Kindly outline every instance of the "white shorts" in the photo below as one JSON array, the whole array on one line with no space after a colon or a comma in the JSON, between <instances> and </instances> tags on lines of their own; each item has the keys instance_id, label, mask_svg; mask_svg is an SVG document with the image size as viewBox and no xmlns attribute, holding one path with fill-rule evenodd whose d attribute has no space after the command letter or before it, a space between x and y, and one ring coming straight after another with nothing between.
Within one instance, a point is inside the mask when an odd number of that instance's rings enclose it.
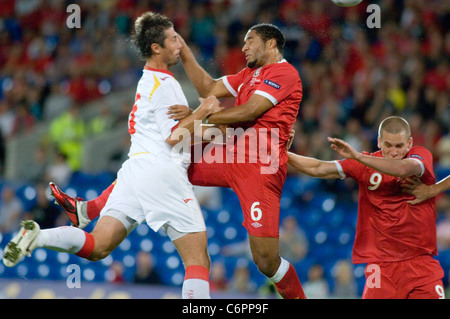
<instances>
[{"instance_id":1,"label":"white shorts","mask_svg":"<svg viewBox=\"0 0 450 319\"><path fill-rule=\"evenodd\" d=\"M155 232L162 228L169 234L172 240L181 237L180 234L207 231L200 205L195 197L192 185L189 181L186 169L177 164L170 161L162 161L152 154L138 154L124 162L118 173L116 185L110 195L106 204L102 210L100 216L109 215L118 218L113 215L119 212L135 221L135 225L130 229L126 227L129 232L137 225L145 221Z\"/></svg>"}]
</instances>

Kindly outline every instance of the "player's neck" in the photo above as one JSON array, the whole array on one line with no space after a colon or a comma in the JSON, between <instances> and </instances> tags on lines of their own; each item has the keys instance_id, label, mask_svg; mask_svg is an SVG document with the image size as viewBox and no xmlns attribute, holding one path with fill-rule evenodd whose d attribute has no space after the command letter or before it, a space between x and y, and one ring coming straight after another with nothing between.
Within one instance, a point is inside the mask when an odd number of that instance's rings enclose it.
<instances>
[{"instance_id":1,"label":"player's neck","mask_svg":"<svg viewBox=\"0 0 450 319\"><path fill-rule=\"evenodd\" d=\"M147 59L146 62L145 66L153 69L164 70L169 71L169 65L159 59L151 58L153 59Z\"/></svg>"},{"instance_id":2,"label":"player's neck","mask_svg":"<svg viewBox=\"0 0 450 319\"><path fill-rule=\"evenodd\" d=\"M263 65L264 66L281 62L283 60L283 56L281 54L277 53L276 54L270 55L267 59Z\"/></svg>"}]
</instances>

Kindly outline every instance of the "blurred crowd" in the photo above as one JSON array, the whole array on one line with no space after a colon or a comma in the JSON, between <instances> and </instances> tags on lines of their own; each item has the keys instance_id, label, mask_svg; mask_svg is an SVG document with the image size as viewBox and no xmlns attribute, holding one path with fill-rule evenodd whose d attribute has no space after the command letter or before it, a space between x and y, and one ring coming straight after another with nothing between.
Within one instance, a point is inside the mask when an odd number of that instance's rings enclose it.
<instances>
[{"instance_id":1,"label":"blurred crowd","mask_svg":"<svg viewBox=\"0 0 450 319\"><path fill-rule=\"evenodd\" d=\"M0 5L0 131L2 141L22 132L31 131L35 122L53 118L72 108L82 108L85 103L100 98L112 91L135 86L142 67L129 40L135 18L145 11L152 10L162 12L172 18L176 29L191 45L204 66L215 75L231 74L240 70L246 63L241 52L242 40L248 28L255 23L266 22L278 25L286 36L285 58L298 68L304 85L304 97L296 128L297 132L294 148L296 152L326 159L334 156L325 145L325 136L332 135L344 137L359 149L371 150L379 121L387 115L398 114L407 117L413 127L415 143L428 147L433 153L437 162L450 167L449 135L450 119L449 97L450 5L445 1L407 0L399 1L389 0L375 1L381 7L381 28L367 28L366 21L369 15L364 3L353 8L341 8L328 1L264 1L219 0L213 1L159 0L111 0L79 1L81 16L81 28L69 28L66 23L71 13L66 10L71 1L51 0L3 0Z\"/></svg>"},{"instance_id":2,"label":"blurred crowd","mask_svg":"<svg viewBox=\"0 0 450 319\"><path fill-rule=\"evenodd\" d=\"M286 38L284 57L298 69L303 83L303 99L295 126L296 134L291 151L325 160L336 159L328 144L326 136L340 136L359 150L375 151L378 123L388 115L401 115L410 122L415 145L425 146L433 153L436 167L450 171L450 108L449 103L450 79L450 2L441 0L390 0L366 1L353 8L341 8L326 0L290 0L278 1L256 0L81 0L77 1L49 0L1 0L0 5L0 176L3 176L5 144L9 139L22 134L33 134L36 123L48 121L50 127L47 147L55 146L58 152L44 176L61 177L61 183L67 182L71 173L79 169L79 163L71 160L81 140L125 122L127 105L123 114L111 114L105 104L101 115L88 122L79 119L78 114L88 102L98 100L112 92L135 87L141 73L143 62L138 59L130 40L134 19L147 10L163 12L173 20L176 29L192 48L201 64L214 76L236 73L246 65L241 49L245 32L255 23L267 22L279 26ZM9 189L4 188L0 216L1 233L17 227L17 217L23 209ZM447 195L437 206L446 216L438 230L439 244L449 249L450 202ZM320 264L310 269L310 284L304 288L318 295L331 293L323 281ZM379 4L381 11L381 28L368 28L366 21L370 14L366 2ZM81 7L81 28L69 28L65 22L71 13L65 11L72 2ZM324 185L354 201L354 185L339 181ZM63 224L53 209L43 202L35 208L34 217L44 218L43 212L50 211L48 225ZM40 148L36 163L36 183L44 175L39 170L46 165L45 150ZM308 249L306 245L288 245L293 251L292 258L302 258ZM348 265L343 262L336 271L338 280L348 280ZM286 238L303 238L301 234L290 231L286 220ZM245 277L246 267L235 275ZM350 284L347 288L353 297L354 287ZM217 289L226 284L218 280Z\"/></svg>"},{"instance_id":3,"label":"blurred crowd","mask_svg":"<svg viewBox=\"0 0 450 319\"><path fill-rule=\"evenodd\" d=\"M194 49L198 58L209 72L216 76L235 73L246 64L241 50L242 40L248 28L255 23L266 22L278 25L286 36L285 58L299 69L304 88L304 97L296 126L295 152L328 159L334 156L327 146L325 137L331 135L344 137L359 149L371 150L379 121L388 115L399 114L407 118L412 125L415 143L430 148L439 164L450 167L450 151L448 129L450 125L449 91L450 11L448 2L419 0L387 0L373 1L381 7L381 28L369 28L366 23L369 14L364 3L353 8L341 8L328 1L302 1L182 0L111 0L79 1L81 20L80 28L68 28L67 20L72 12L65 12L71 1L53 0L3 0L0 5L0 153L4 152L4 141L20 133L32 131L36 122L52 119L70 110L82 108L88 102L102 97L111 92L134 86L141 73L142 66L129 40L135 18L145 11L152 10L164 13L172 19L176 29ZM83 138L90 133L89 128L70 133Z\"/></svg>"}]
</instances>

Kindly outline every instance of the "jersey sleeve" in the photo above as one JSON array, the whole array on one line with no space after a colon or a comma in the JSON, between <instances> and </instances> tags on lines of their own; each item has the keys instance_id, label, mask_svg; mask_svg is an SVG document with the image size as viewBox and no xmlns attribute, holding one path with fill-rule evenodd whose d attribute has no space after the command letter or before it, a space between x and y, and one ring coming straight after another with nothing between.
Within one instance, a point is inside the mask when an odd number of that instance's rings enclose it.
<instances>
[{"instance_id":1,"label":"jersey sleeve","mask_svg":"<svg viewBox=\"0 0 450 319\"><path fill-rule=\"evenodd\" d=\"M345 159L341 160L335 161L337 168L342 179L349 177L351 177L357 180L358 176L362 176L364 169L365 166L357 161L352 159Z\"/></svg>"},{"instance_id":2,"label":"jersey sleeve","mask_svg":"<svg viewBox=\"0 0 450 319\"><path fill-rule=\"evenodd\" d=\"M238 74L224 76L221 78L225 86L231 94L235 97L237 97L237 94L239 90L239 86L243 83L245 75L246 75L246 69L244 69L237 73Z\"/></svg>"},{"instance_id":3,"label":"jersey sleeve","mask_svg":"<svg viewBox=\"0 0 450 319\"><path fill-rule=\"evenodd\" d=\"M299 85L299 80L298 73L294 70L284 67L282 68L277 68L270 71L263 75L263 78L259 84L254 94L258 94L265 97L271 101L275 105L283 100L295 90L297 85Z\"/></svg>"},{"instance_id":4,"label":"jersey sleeve","mask_svg":"<svg viewBox=\"0 0 450 319\"><path fill-rule=\"evenodd\" d=\"M431 152L426 149L426 148L418 146L419 147L413 147L408 153L406 157L418 161L422 169L421 174L418 176L422 177L422 176L426 179L434 178L433 163L433 158Z\"/></svg>"}]
</instances>

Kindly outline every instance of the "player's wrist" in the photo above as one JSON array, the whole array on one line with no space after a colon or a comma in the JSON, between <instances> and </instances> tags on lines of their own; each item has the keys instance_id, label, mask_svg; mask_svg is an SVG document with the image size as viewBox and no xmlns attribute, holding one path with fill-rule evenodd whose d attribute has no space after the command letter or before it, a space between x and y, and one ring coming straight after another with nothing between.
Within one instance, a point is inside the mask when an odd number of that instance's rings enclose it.
<instances>
[{"instance_id":1,"label":"player's wrist","mask_svg":"<svg viewBox=\"0 0 450 319\"><path fill-rule=\"evenodd\" d=\"M356 161L361 162L363 161L365 155L361 153L357 152L356 151L354 158Z\"/></svg>"}]
</instances>

